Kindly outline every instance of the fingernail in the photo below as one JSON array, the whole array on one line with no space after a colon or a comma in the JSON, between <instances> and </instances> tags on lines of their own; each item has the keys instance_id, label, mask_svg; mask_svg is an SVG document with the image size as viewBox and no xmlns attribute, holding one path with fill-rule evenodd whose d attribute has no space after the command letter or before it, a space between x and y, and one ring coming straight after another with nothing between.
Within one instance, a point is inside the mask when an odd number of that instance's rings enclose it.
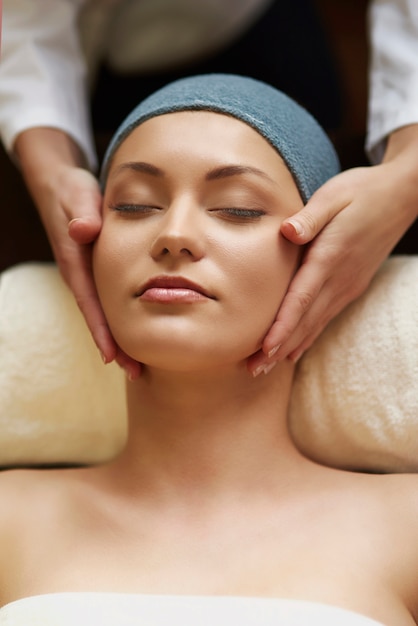
<instances>
[{"instance_id":1,"label":"fingernail","mask_svg":"<svg viewBox=\"0 0 418 626\"><path fill-rule=\"evenodd\" d=\"M263 372L264 372L265 366L264 364L260 364L252 373L252 374L254 378L256 377Z\"/></svg>"},{"instance_id":2,"label":"fingernail","mask_svg":"<svg viewBox=\"0 0 418 626\"><path fill-rule=\"evenodd\" d=\"M79 217L78 218L74 218L69 221L68 226L69 227L74 223L78 222L79 221L83 219Z\"/></svg>"},{"instance_id":3,"label":"fingernail","mask_svg":"<svg viewBox=\"0 0 418 626\"><path fill-rule=\"evenodd\" d=\"M264 374L266 375L277 365L277 361L276 361L264 366Z\"/></svg>"},{"instance_id":4,"label":"fingernail","mask_svg":"<svg viewBox=\"0 0 418 626\"><path fill-rule=\"evenodd\" d=\"M295 353L294 355L290 356L289 357L290 360L295 364L300 360L304 353L304 349L300 351Z\"/></svg>"},{"instance_id":5,"label":"fingernail","mask_svg":"<svg viewBox=\"0 0 418 626\"><path fill-rule=\"evenodd\" d=\"M253 377L257 377L258 375L262 373L267 374L274 368L277 363L277 361L275 361L275 362L267 364L262 364L257 367L253 372Z\"/></svg>"},{"instance_id":6,"label":"fingernail","mask_svg":"<svg viewBox=\"0 0 418 626\"><path fill-rule=\"evenodd\" d=\"M108 361L106 357L102 351L100 351L100 355L102 360L105 365L109 362Z\"/></svg>"},{"instance_id":7,"label":"fingernail","mask_svg":"<svg viewBox=\"0 0 418 626\"><path fill-rule=\"evenodd\" d=\"M127 368L124 369L127 379L131 382L133 382L135 379L135 377L131 371Z\"/></svg>"},{"instance_id":8,"label":"fingernail","mask_svg":"<svg viewBox=\"0 0 418 626\"><path fill-rule=\"evenodd\" d=\"M288 218L288 223L290 223L294 229L297 235L300 236L304 235L304 229L301 223L297 221L290 218L289 220Z\"/></svg>"},{"instance_id":9,"label":"fingernail","mask_svg":"<svg viewBox=\"0 0 418 626\"><path fill-rule=\"evenodd\" d=\"M281 344L278 344L278 345L271 349L268 353L268 357L271 358L275 355L280 348L281 346Z\"/></svg>"}]
</instances>

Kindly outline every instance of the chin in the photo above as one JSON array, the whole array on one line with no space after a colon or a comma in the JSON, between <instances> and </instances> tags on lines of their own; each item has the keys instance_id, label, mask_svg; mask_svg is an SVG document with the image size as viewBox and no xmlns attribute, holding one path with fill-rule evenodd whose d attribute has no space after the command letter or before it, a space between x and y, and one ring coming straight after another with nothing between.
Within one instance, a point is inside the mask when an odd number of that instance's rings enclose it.
<instances>
[{"instance_id":1,"label":"chin","mask_svg":"<svg viewBox=\"0 0 418 626\"><path fill-rule=\"evenodd\" d=\"M130 347L129 351L124 350L129 356L147 367L176 372L192 372L209 367L216 364L212 357L199 349L191 349L185 346L179 347L169 346L162 344L149 346L146 342L137 346L137 349ZM219 364L219 357L215 362Z\"/></svg>"},{"instance_id":2,"label":"chin","mask_svg":"<svg viewBox=\"0 0 418 626\"><path fill-rule=\"evenodd\" d=\"M122 350L132 358L147 367L173 372L194 373L211 370L219 371L236 366L245 362L248 357L255 352L258 348L245 350L244 346L226 346L225 342L218 344L211 342L205 345L201 342L190 343L190 338L186 341L152 342L148 340L138 341L133 345L132 341L124 347L123 343L119 344Z\"/></svg>"},{"instance_id":3,"label":"chin","mask_svg":"<svg viewBox=\"0 0 418 626\"><path fill-rule=\"evenodd\" d=\"M143 320L129 320L125 318L111 328L114 339L122 350L133 359L147 366L167 370L189 372L235 366L244 361L261 347L262 340L271 324L270 320L265 324L239 331L236 324L225 324L215 323L205 324L185 318L180 319L166 318L149 323Z\"/></svg>"}]
</instances>

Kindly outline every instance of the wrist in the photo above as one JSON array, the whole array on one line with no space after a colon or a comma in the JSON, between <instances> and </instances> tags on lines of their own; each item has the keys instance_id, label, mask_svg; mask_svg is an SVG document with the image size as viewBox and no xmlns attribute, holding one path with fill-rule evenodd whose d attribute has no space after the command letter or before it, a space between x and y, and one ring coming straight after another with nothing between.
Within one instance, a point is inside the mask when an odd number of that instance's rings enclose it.
<instances>
[{"instance_id":1,"label":"wrist","mask_svg":"<svg viewBox=\"0 0 418 626\"><path fill-rule=\"evenodd\" d=\"M386 163L395 161L402 162L408 173L414 174L418 177L418 124L413 124L396 130L389 136L382 162Z\"/></svg>"},{"instance_id":2,"label":"wrist","mask_svg":"<svg viewBox=\"0 0 418 626\"><path fill-rule=\"evenodd\" d=\"M39 209L48 204L48 199L55 195L56 190L60 188L60 182L64 172L71 168L86 168L86 163L82 152L75 142L65 133L61 130L49 128L31 128L18 135L14 145L14 151L18 159L23 177L32 196Z\"/></svg>"},{"instance_id":3,"label":"wrist","mask_svg":"<svg viewBox=\"0 0 418 626\"><path fill-rule=\"evenodd\" d=\"M391 172L391 176L395 182L399 196L399 201L410 214L413 221L418 215L418 123L398 129L389 136L382 164L392 166Z\"/></svg>"},{"instance_id":4,"label":"wrist","mask_svg":"<svg viewBox=\"0 0 418 626\"><path fill-rule=\"evenodd\" d=\"M58 170L66 166L86 168L86 161L80 148L71 137L61 130L50 128L31 128L19 134L14 143L14 151L16 155L24 176L31 178L50 177L50 173Z\"/></svg>"}]
</instances>

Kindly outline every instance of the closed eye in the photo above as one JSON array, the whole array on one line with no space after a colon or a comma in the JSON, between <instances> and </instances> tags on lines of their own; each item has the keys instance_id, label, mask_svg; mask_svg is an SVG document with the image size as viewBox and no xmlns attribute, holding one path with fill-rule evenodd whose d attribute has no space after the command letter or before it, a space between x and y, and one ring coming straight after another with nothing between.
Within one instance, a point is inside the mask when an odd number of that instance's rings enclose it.
<instances>
[{"instance_id":1,"label":"closed eye","mask_svg":"<svg viewBox=\"0 0 418 626\"><path fill-rule=\"evenodd\" d=\"M211 212L214 212L224 219L232 221L239 221L243 222L246 221L257 220L264 216L267 213L265 211L258 209L253 209L234 207L224 207L226 208L215 209L211 209Z\"/></svg>"},{"instance_id":2,"label":"closed eye","mask_svg":"<svg viewBox=\"0 0 418 626\"><path fill-rule=\"evenodd\" d=\"M159 207L154 206L150 205L137 204L123 203L117 204L112 204L108 207L113 211L118 212L122 214L129 215L143 216L148 215L155 212L159 210Z\"/></svg>"}]
</instances>

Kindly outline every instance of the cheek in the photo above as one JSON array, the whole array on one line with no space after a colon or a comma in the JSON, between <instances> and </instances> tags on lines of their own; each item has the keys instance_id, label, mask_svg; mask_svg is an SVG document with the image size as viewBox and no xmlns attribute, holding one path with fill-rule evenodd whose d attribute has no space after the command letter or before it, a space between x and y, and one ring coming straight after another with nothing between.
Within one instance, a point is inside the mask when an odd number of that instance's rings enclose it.
<instances>
[{"instance_id":1,"label":"cheek","mask_svg":"<svg viewBox=\"0 0 418 626\"><path fill-rule=\"evenodd\" d=\"M109 290L111 290L114 280L114 272L116 268L116 264L114 263L115 251L114 246L110 244L108 234L104 226L101 233L95 243L93 250L92 260L93 264L93 273L96 287L103 306L103 300L106 300L106 295Z\"/></svg>"},{"instance_id":2,"label":"cheek","mask_svg":"<svg viewBox=\"0 0 418 626\"><path fill-rule=\"evenodd\" d=\"M254 316L258 313L257 317L274 318L285 294L290 281L297 267L299 255L299 248L278 235L276 230L268 236L264 237L240 250L229 250L232 282L241 287L236 291L237 305L241 302L241 306Z\"/></svg>"},{"instance_id":3,"label":"cheek","mask_svg":"<svg viewBox=\"0 0 418 626\"><path fill-rule=\"evenodd\" d=\"M95 244L93 252L93 272L97 290L105 314L110 324L116 312L117 306L128 293L130 269L134 267L140 245L139 243L134 244L126 234L114 228L109 227L105 224L98 239Z\"/></svg>"},{"instance_id":4,"label":"cheek","mask_svg":"<svg viewBox=\"0 0 418 626\"><path fill-rule=\"evenodd\" d=\"M262 245L259 241L240 249L229 249L230 260L228 264L231 290L229 317L239 326L239 336L240 346L248 356L260 348L263 340L275 319L291 279L298 265L299 253L299 248L277 235L277 231L270 236L262 238Z\"/></svg>"}]
</instances>

